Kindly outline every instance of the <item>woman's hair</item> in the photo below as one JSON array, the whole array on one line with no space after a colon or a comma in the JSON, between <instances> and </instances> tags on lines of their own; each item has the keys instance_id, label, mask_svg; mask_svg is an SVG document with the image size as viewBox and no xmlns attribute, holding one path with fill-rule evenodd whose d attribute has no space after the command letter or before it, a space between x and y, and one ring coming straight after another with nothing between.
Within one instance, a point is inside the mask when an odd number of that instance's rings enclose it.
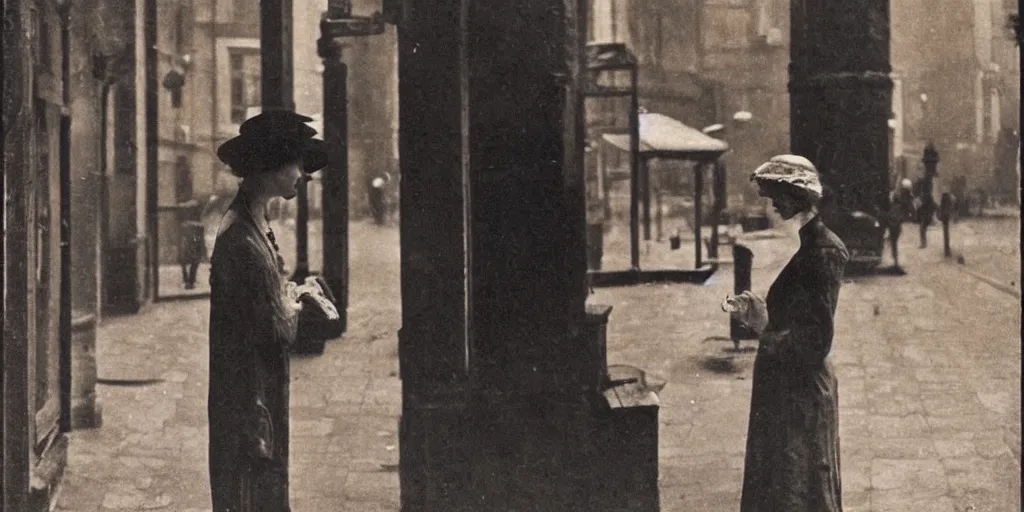
<instances>
[{"instance_id":1,"label":"woman's hair","mask_svg":"<svg viewBox=\"0 0 1024 512\"><path fill-rule=\"evenodd\" d=\"M799 205L801 211L809 210L813 207L818 205L817 198L802 188L785 182L770 180L759 180L758 184L763 195L770 197L777 197L783 195L789 196Z\"/></svg>"},{"instance_id":2,"label":"woman's hair","mask_svg":"<svg viewBox=\"0 0 1024 512\"><path fill-rule=\"evenodd\" d=\"M231 173L236 177L243 179L259 174L277 171L289 164L298 162L301 166L302 158L302 153L283 147L279 158L266 162L262 165L256 165L240 169L233 167L229 167Z\"/></svg>"}]
</instances>

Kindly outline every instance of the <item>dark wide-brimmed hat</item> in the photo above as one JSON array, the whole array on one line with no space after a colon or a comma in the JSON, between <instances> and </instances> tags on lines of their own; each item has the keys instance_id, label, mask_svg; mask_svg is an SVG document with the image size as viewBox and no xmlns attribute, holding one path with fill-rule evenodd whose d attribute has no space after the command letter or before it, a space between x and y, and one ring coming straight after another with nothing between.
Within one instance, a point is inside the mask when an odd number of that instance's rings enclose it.
<instances>
[{"instance_id":1,"label":"dark wide-brimmed hat","mask_svg":"<svg viewBox=\"0 0 1024 512\"><path fill-rule=\"evenodd\" d=\"M240 127L240 134L220 145L216 152L220 160L232 168L235 174L244 177L255 172L275 170L291 162L298 161L305 172L310 173L315 172L327 166L328 160L324 141L312 138L318 132L306 124L313 119L287 110L268 110L243 122Z\"/></svg>"}]
</instances>

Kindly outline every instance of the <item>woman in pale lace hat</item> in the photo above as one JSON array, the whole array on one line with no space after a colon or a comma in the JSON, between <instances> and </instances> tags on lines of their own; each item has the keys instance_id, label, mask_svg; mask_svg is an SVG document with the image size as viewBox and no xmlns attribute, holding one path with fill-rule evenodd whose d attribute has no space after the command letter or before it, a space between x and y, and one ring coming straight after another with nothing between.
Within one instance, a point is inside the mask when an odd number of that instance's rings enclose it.
<instances>
[{"instance_id":1,"label":"woman in pale lace hat","mask_svg":"<svg viewBox=\"0 0 1024 512\"><path fill-rule=\"evenodd\" d=\"M758 167L751 177L759 187L761 196L769 198L782 219L800 222L800 248L772 284L765 301L750 292L728 299L723 308L760 334L758 351L755 362L741 505L741 512L835 512L842 511L839 454L837 381L829 359L833 338L833 320L845 265L850 258L844 244L818 217L818 207L823 191L814 165L803 156L779 155Z\"/></svg>"},{"instance_id":2,"label":"woman in pale lace hat","mask_svg":"<svg viewBox=\"0 0 1024 512\"><path fill-rule=\"evenodd\" d=\"M222 144L216 153L242 181L237 194L223 218L211 260L210 369L208 410L209 420L209 464L213 512L248 512L259 511L288 512L289 508L288 471L289 415L289 348L295 339L301 300L288 292L283 261L266 213L269 201L276 198L293 199L310 174L326 166L327 156L323 141L312 138L317 132L305 124L312 119L284 110L263 112L241 124L240 135Z\"/></svg>"}]
</instances>

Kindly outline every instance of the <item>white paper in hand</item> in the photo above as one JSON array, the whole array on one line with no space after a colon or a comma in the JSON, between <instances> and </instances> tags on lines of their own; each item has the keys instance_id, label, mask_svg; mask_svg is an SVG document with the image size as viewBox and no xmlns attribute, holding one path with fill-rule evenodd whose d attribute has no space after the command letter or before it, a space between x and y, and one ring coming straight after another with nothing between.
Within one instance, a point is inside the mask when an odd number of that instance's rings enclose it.
<instances>
[{"instance_id":1,"label":"white paper in hand","mask_svg":"<svg viewBox=\"0 0 1024 512\"><path fill-rule=\"evenodd\" d=\"M322 312L329 320L338 320L340 316L335 306L327 297L315 277L311 276L306 278L303 284L296 287L297 294L300 298L308 297L309 302Z\"/></svg>"},{"instance_id":2,"label":"white paper in hand","mask_svg":"<svg viewBox=\"0 0 1024 512\"><path fill-rule=\"evenodd\" d=\"M742 314L747 310L749 306L747 297L743 296L729 296L722 302L721 306L723 311L729 313Z\"/></svg>"}]
</instances>

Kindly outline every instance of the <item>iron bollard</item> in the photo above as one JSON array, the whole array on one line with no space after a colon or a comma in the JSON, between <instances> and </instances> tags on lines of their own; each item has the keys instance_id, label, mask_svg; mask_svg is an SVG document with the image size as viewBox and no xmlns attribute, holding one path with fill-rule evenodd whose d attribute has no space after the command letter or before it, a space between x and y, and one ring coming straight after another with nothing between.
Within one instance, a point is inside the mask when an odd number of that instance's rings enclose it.
<instances>
[{"instance_id":1,"label":"iron bollard","mask_svg":"<svg viewBox=\"0 0 1024 512\"><path fill-rule=\"evenodd\" d=\"M943 232L944 254L945 258L950 258L952 255L950 244L950 223L954 206L954 201L951 193L947 192L942 194L940 202L939 215L939 219L942 223Z\"/></svg>"},{"instance_id":2,"label":"iron bollard","mask_svg":"<svg viewBox=\"0 0 1024 512\"><path fill-rule=\"evenodd\" d=\"M738 295L751 289L752 268L753 254L751 250L745 246L738 244L734 244L732 249L734 269L734 293ZM758 334L735 319L730 317L730 337L738 349L740 340L758 339Z\"/></svg>"}]
</instances>

